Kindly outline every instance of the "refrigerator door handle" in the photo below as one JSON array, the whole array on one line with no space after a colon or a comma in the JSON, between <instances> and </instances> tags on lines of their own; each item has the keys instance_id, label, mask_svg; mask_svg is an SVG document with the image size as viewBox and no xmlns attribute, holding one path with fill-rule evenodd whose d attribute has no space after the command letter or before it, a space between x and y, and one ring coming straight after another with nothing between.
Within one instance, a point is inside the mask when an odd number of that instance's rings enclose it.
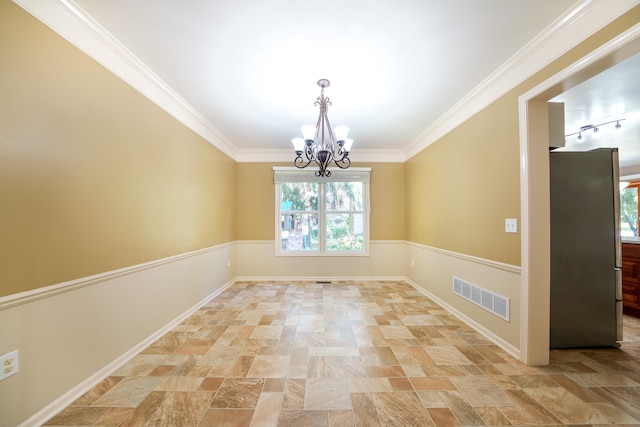
<instances>
[{"instance_id":1,"label":"refrigerator door handle","mask_svg":"<svg viewBox=\"0 0 640 427\"><path fill-rule=\"evenodd\" d=\"M620 191L619 184L620 180L619 167L619 157L617 149L612 151L613 175L613 193L614 215L614 229L615 259L615 266L618 267L622 265L621 242L621 227L620 204Z\"/></svg>"},{"instance_id":2,"label":"refrigerator door handle","mask_svg":"<svg viewBox=\"0 0 640 427\"><path fill-rule=\"evenodd\" d=\"M623 302L621 301L617 301L616 304L616 340L619 341L623 341L624 337L623 330Z\"/></svg>"},{"instance_id":3,"label":"refrigerator door handle","mask_svg":"<svg viewBox=\"0 0 640 427\"><path fill-rule=\"evenodd\" d=\"M615 269L616 291L616 301L621 301L622 299L622 270L620 267L616 267Z\"/></svg>"}]
</instances>

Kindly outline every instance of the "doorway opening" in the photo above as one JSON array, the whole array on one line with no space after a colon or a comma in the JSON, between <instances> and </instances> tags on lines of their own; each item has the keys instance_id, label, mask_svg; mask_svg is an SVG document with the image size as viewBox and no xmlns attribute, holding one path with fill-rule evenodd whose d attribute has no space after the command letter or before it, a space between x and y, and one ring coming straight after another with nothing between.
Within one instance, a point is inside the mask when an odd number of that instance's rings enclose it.
<instances>
[{"instance_id":1,"label":"doorway opening","mask_svg":"<svg viewBox=\"0 0 640 427\"><path fill-rule=\"evenodd\" d=\"M582 82L640 52L640 23L602 46L580 60L519 97L521 205L521 288L522 292L521 305L521 333L520 352L522 361L529 365L545 365L549 363L550 263L550 215L549 166L548 101L569 88Z\"/></svg>"}]
</instances>

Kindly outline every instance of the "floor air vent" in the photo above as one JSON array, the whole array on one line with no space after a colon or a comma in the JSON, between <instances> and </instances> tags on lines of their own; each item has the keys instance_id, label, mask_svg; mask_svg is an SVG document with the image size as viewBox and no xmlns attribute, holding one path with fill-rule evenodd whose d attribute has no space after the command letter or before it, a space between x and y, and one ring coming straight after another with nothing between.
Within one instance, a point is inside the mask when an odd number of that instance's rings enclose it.
<instances>
[{"instance_id":1,"label":"floor air vent","mask_svg":"<svg viewBox=\"0 0 640 427\"><path fill-rule=\"evenodd\" d=\"M505 297L472 284L454 276L453 279L453 292L458 295L491 312L499 317L509 321L509 299Z\"/></svg>"}]
</instances>

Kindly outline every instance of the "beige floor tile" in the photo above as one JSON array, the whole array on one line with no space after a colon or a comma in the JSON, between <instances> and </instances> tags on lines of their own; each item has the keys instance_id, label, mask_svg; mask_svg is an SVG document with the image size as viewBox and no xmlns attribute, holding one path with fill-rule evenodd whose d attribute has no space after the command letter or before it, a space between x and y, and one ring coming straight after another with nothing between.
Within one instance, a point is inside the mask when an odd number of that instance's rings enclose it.
<instances>
[{"instance_id":1,"label":"beige floor tile","mask_svg":"<svg viewBox=\"0 0 640 427\"><path fill-rule=\"evenodd\" d=\"M95 426L114 427L123 425L123 421L127 419L132 413L134 409L132 408L110 408L107 412L94 423Z\"/></svg>"},{"instance_id":2,"label":"beige floor tile","mask_svg":"<svg viewBox=\"0 0 640 427\"><path fill-rule=\"evenodd\" d=\"M639 383L625 375L620 373L606 372L608 373L568 373L564 375L583 387L640 387L640 383Z\"/></svg>"},{"instance_id":3,"label":"beige floor tile","mask_svg":"<svg viewBox=\"0 0 640 427\"><path fill-rule=\"evenodd\" d=\"M394 325L389 326L381 326L380 329L384 338L388 340L405 340L405 339L414 340L415 336L411 332L406 326ZM403 342L399 341L397 342Z\"/></svg>"},{"instance_id":4,"label":"beige floor tile","mask_svg":"<svg viewBox=\"0 0 640 427\"><path fill-rule=\"evenodd\" d=\"M262 427L272 427L277 425L279 414L279 408L280 408L284 393L282 392L261 392L251 423L251 426Z\"/></svg>"},{"instance_id":5,"label":"beige floor tile","mask_svg":"<svg viewBox=\"0 0 640 427\"><path fill-rule=\"evenodd\" d=\"M208 409L197 427L207 427L211 426L222 427L249 427L254 411L250 409Z\"/></svg>"},{"instance_id":6,"label":"beige floor tile","mask_svg":"<svg viewBox=\"0 0 640 427\"><path fill-rule=\"evenodd\" d=\"M109 408L78 406L73 406L63 410L46 423L45 426L74 426L91 425L105 415L109 410Z\"/></svg>"},{"instance_id":7,"label":"beige floor tile","mask_svg":"<svg viewBox=\"0 0 640 427\"><path fill-rule=\"evenodd\" d=\"M177 425L186 426L196 426L208 409L208 405L214 393L196 392L172 392L164 400L158 409L148 421L146 425L168 426Z\"/></svg>"},{"instance_id":8,"label":"beige floor tile","mask_svg":"<svg viewBox=\"0 0 640 427\"><path fill-rule=\"evenodd\" d=\"M640 424L640 319L625 318L625 339L620 349L590 349L552 350L550 366L534 367L524 365L406 283L389 281L347 281L330 283L245 281L235 283L48 421L46 425L146 426L159 425L192 426L358 426L557 425L568 423L601 425Z\"/></svg>"},{"instance_id":9,"label":"beige floor tile","mask_svg":"<svg viewBox=\"0 0 640 427\"><path fill-rule=\"evenodd\" d=\"M329 427L329 411L323 410L284 410L280 412L277 427L298 427L302 426L307 427Z\"/></svg>"},{"instance_id":10,"label":"beige floor tile","mask_svg":"<svg viewBox=\"0 0 640 427\"><path fill-rule=\"evenodd\" d=\"M377 427L382 425L372 393L352 393L351 398L353 409L355 425L359 427Z\"/></svg>"},{"instance_id":11,"label":"beige floor tile","mask_svg":"<svg viewBox=\"0 0 640 427\"><path fill-rule=\"evenodd\" d=\"M348 410L352 409L347 379L323 378L315 378L306 380L306 386L304 404L304 408L315 410L321 409Z\"/></svg>"},{"instance_id":12,"label":"beige floor tile","mask_svg":"<svg viewBox=\"0 0 640 427\"><path fill-rule=\"evenodd\" d=\"M277 356L257 356L255 357L251 366L246 375L249 378L282 378L286 376L290 363L291 356Z\"/></svg>"},{"instance_id":13,"label":"beige floor tile","mask_svg":"<svg viewBox=\"0 0 640 427\"><path fill-rule=\"evenodd\" d=\"M450 427L461 426L457 419L451 411L447 408L432 408L427 410L428 413L436 427Z\"/></svg>"},{"instance_id":14,"label":"beige floor tile","mask_svg":"<svg viewBox=\"0 0 640 427\"><path fill-rule=\"evenodd\" d=\"M216 394L211 404L211 408L255 408L264 384L264 379L244 378L226 378L221 385Z\"/></svg>"},{"instance_id":15,"label":"beige floor tile","mask_svg":"<svg viewBox=\"0 0 640 427\"><path fill-rule=\"evenodd\" d=\"M478 407L474 408L475 412L483 419L486 425L491 426L511 425L512 424L506 416L502 413L500 409L505 407Z\"/></svg>"},{"instance_id":16,"label":"beige floor tile","mask_svg":"<svg viewBox=\"0 0 640 427\"><path fill-rule=\"evenodd\" d=\"M329 410L329 423L330 427L355 427L355 422L354 415L352 410Z\"/></svg>"},{"instance_id":17,"label":"beige floor tile","mask_svg":"<svg viewBox=\"0 0 640 427\"><path fill-rule=\"evenodd\" d=\"M435 426L434 422L414 392L405 392L403 393L372 393L373 398L376 405L382 425L426 427L427 426Z\"/></svg>"},{"instance_id":18,"label":"beige floor tile","mask_svg":"<svg viewBox=\"0 0 640 427\"><path fill-rule=\"evenodd\" d=\"M304 408L305 393L306 385L306 379L286 379L284 387L284 393L282 405L282 409L291 410Z\"/></svg>"},{"instance_id":19,"label":"beige floor tile","mask_svg":"<svg viewBox=\"0 0 640 427\"><path fill-rule=\"evenodd\" d=\"M194 392L200 390L202 384L205 378L197 377L164 377L160 383L154 390L161 391L175 391Z\"/></svg>"},{"instance_id":20,"label":"beige floor tile","mask_svg":"<svg viewBox=\"0 0 640 427\"><path fill-rule=\"evenodd\" d=\"M489 378L477 376L470 376L468 377L455 377L451 378L451 382L469 404L474 407L512 406L515 403L503 390L496 386L494 382Z\"/></svg>"},{"instance_id":21,"label":"beige floor tile","mask_svg":"<svg viewBox=\"0 0 640 427\"><path fill-rule=\"evenodd\" d=\"M360 357L358 356L326 356L326 365L327 377L332 378L359 378L366 377L367 373Z\"/></svg>"},{"instance_id":22,"label":"beige floor tile","mask_svg":"<svg viewBox=\"0 0 640 427\"><path fill-rule=\"evenodd\" d=\"M348 381L349 392L353 393L380 392L391 392L395 390L391 382L392 378L349 378ZM413 390L412 388L409 390Z\"/></svg>"},{"instance_id":23,"label":"beige floor tile","mask_svg":"<svg viewBox=\"0 0 640 427\"><path fill-rule=\"evenodd\" d=\"M425 349L428 354L435 363L439 365L460 365L471 364L470 360L456 348L452 346L430 346Z\"/></svg>"},{"instance_id":24,"label":"beige floor tile","mask_svg":"<svg viewBox=\"0 0 640 427\"><path fill-rule=\"evenodd\" d=\"M161 383L163 379L159 377L126 377L93 403L94 406L113 407L134 407L140 404L148 394L152 391Z\"/></svg>"},{"instance_id":25,"label":"beige floor tile","mask_svg":"<svg viewBox=\"0 0 640 427\"><path fill-rule=\"evenodd\" d=\"M429 390L456 390L456 387L449 378L445 377L416 377L414 378L409 378L409 380L416 391Z\"/></svg>"},{"instance_id":26,"label":"beige floor tile","mask_svg":"<svg viewBox=\"0 0 640 427\"><path fill-rule=\"evenodd\" d=\"M542 405L557 418L565 424L604 424L609 423L609 420L593 406L584 402L566 390L560 387L540 388L526 389L530 396Z\"/></svg>"},{"instance_id":27,"label":"beige floor tile","mask_svg":"<svg viewBox=\"0 0 640 427\"><path fill-rule=\"evenodd\" d=\"M484 425L484 421L482 419L474 409L463 397L458 391L440 391L439 393L447 408L449 408L461 425Z\"/></svg>"},{"instance_id":28,"label":"beige floor tile","mask_svg":"<svg viewBox=\"0 0 640 427\"><path fill-rule=\"evenodd\" d=\"M170 396L170 392L163 392L153 391L146 396L143 401L134 408L130 414L121 425L123 427L145 425L149 420L160 408L166 399Z\"/></svg>"}]
</instances>

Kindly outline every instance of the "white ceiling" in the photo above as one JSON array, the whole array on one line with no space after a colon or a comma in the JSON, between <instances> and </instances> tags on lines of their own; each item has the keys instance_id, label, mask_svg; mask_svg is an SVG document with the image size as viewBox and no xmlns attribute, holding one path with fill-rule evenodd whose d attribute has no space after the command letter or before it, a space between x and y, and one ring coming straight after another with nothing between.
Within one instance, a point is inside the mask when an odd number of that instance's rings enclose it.
<instances>
[{"instance_id":1,"label":"white ceiling","mask_svg":"<svg viewBox=\"0 0 640 427\"><path fill-rule=\"evenodd\" d=\"M332 83L325 93L333 102L328 114L332 125L348 124L354 143L351 157L355 162L358 150L403 150L410 146L453 107L542 34L582 10L589 1L559 0L327 0L321 2L302 0L190 0L179 2L172 0L63 0L66 8L110 34L209 123L226 142L238 150L288 150L301 125L315 123L318 112L313 103L319 94L318 79L327 77ZM634 79L635 91L629 92L628 87L602 90L602 84L624 80L617 76L598 80L584 92L577 87L565 96L567 124L581 123L595 104L605 111L611 102L624 103L627 115L638 110L638 78ZM621 69L625 79L638 74L637 59L633 67Z\"/></svg>"},{"instance_id":2,"label":"white ceiling","mask_svg":"<svg viewBox=\"0 0 640 427\"><path fill-rule=\"evenodd\" d=\"M579 142L576 134L566 138L565 150L576 151L585 151L600 147L615 147L619 148L620 167L640 165L640 54L635 55L561 94L550 101L565 103L565 130L568 135L578 132L582 126L599 124L619 119L625 119L619 122L622 126L617 130L614 122L601 126L596 134L591 130L582 133L583 139Z\"/></svg>"}]
</instances>

